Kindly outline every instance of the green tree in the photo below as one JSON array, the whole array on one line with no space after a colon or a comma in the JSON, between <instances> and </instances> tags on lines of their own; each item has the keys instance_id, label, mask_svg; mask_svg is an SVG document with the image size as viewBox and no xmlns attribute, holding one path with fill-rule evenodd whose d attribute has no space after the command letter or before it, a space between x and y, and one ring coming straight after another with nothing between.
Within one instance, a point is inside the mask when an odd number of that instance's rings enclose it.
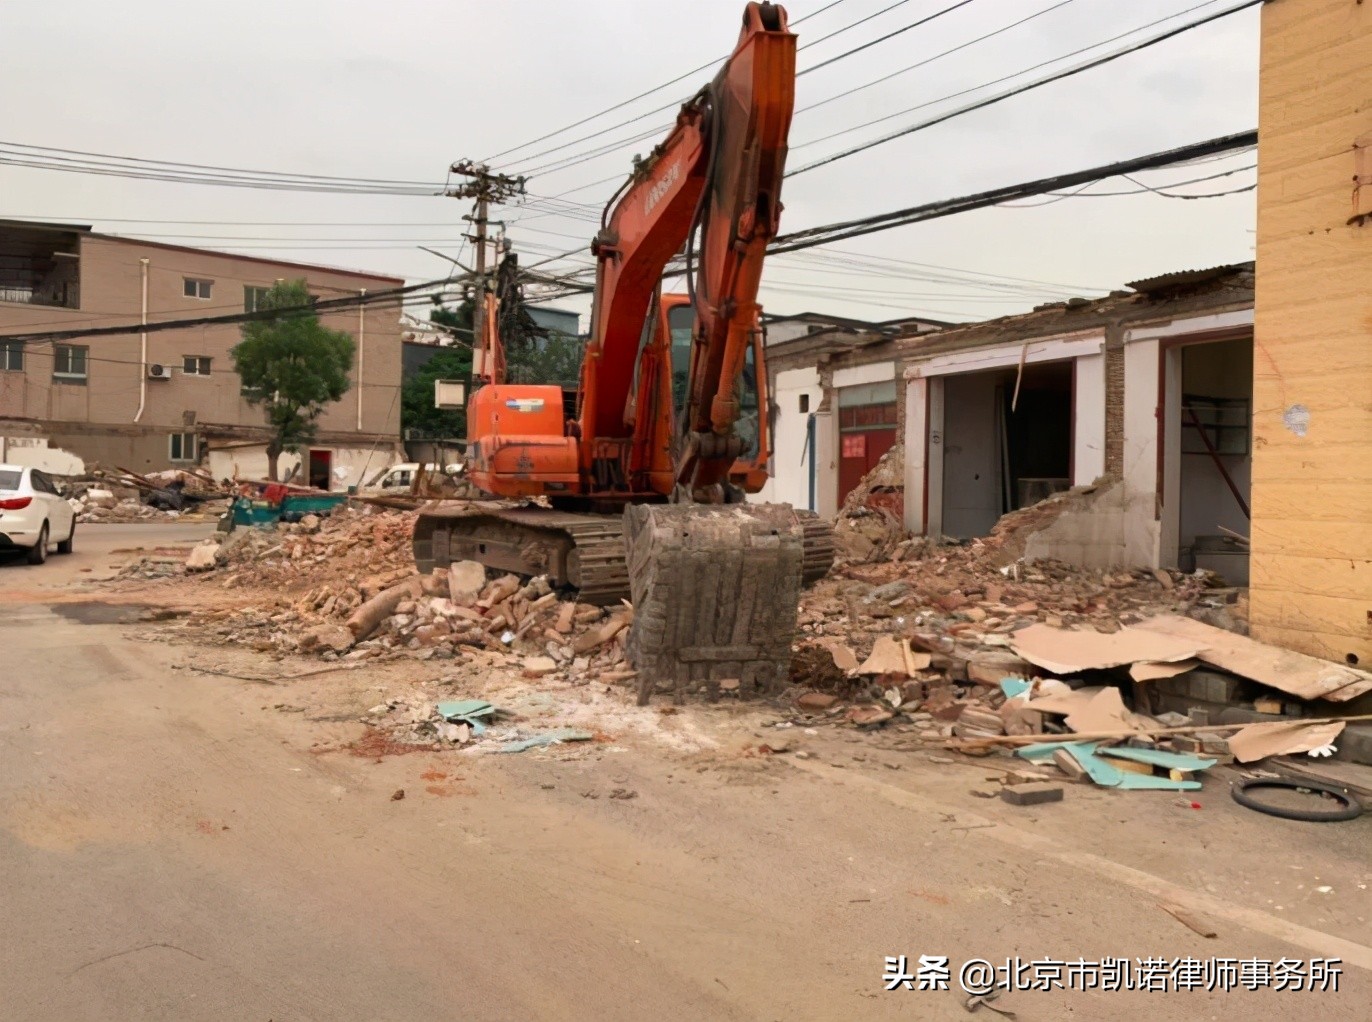
<instances>
[{"instance_id":1,"label":"green tree","mask_svg":"<svg viewBox=\"0 0 1372 1022\"><path fill-rule=\"evenodd\" d=\"M297 450L314 438L318 419L327 404L340 400L349 389L355 349L352 335L322 326L316 313L310 308L311 300L305 280L277 282L259 304L258 310L290 310L242 325L240 342L230 352L249 404L262 409L272 434L266 449L269 479L277 480L280 453Z\"/></svg>"},{"instance_id":2,"label":"green tree","mask_svg":"<svg viewBox=\"0 0 1372 1022\"><path fill-rule=\"evenodd\" d=\"M416 430L430 438L464 438L466 433L465 411L435 408L435 380L469 380L472 370L472 356L470 348L460 347L437 348L432 358L404 383L402 391L401 420L403 430Z\"/></svg>"}]
</instances>

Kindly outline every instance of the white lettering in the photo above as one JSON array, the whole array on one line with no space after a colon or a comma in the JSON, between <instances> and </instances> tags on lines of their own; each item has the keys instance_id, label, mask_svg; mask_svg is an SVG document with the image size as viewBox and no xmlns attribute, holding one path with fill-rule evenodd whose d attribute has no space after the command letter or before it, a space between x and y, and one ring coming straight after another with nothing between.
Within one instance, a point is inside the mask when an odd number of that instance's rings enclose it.
<instances>
[{"instance_id":1,"label":"white lettering","mask_svg":"<svg viewBox=\"0 0 1372 1022\"><path fill-rule=\"evenodd\" d=\"M644 217L651 215L653 209L679 179L681 175L681 166L679 162L672 165L659 182L650 189L644 203Z\"/></svg>"}]
</instances>

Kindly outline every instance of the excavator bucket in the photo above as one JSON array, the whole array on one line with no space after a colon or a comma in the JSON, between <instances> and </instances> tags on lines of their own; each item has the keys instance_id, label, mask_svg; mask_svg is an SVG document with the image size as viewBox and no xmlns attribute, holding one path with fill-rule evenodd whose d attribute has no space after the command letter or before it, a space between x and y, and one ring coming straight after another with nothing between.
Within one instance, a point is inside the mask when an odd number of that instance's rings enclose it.
<instances>
[{"instance_id":1,"label":"excavator bucket","mask_svg":"<svg viewBox=\"0 0 1372 1022\"><path fill-rule=\"evenodd\" d=\"M718 505L633 505L625 509L624 535L634 615L627 651L639 677L639 704L646 704L654 693L670 692L679 700L696 692L715 697L723 680L736 679L741 696L771 695L789 683L789 671L802 581L820 565L808 565L806 560L832 561L832 543L826 526L813 516L784 505L748 504ZM816 538L822 534L824 551L815 552Z\"/></svg>"}]
</instances>

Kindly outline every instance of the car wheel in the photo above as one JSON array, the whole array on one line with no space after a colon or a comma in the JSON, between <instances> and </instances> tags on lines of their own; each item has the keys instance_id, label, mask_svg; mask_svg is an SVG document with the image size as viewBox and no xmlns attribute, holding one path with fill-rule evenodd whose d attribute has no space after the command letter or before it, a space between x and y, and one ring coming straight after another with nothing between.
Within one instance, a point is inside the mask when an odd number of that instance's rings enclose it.
<instances>
[{"instance_id":1,"label":"car wheel","mask_svg":"<svg viewBox=\"0 0 1372 1022\"><path fill-rule=\"evenodd\" d=\"M69 554L73 552L74 536L77 524L73 516L71 528L67 539L58 543L55 551L60 554Z\"/></svg>"},{"instance_id":2,"label":"car wheel","mask_svg":"<svg viewBox=\"0 0 1372 1022\"><path fill-rule=\"evenodd\" d=\"M43 564L47 560L49 529L45 521L41 528L38 541L27 553L27 563L34 565Z\"/></svg>"}]
</instances>

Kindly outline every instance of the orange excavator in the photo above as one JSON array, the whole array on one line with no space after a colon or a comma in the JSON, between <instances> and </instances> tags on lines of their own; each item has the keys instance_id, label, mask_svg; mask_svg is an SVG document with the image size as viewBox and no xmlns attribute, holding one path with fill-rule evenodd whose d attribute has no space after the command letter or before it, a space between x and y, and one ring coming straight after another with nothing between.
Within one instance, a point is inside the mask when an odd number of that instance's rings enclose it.
<instances>
[{"instance_id":1,"label":"orange excavator","mask_svg":"<svg viewBox=\"0 0 1372 1022\"><path fill-rule=\"evenodd\" d=\"M561 387L506 383L492 297L488 296L475 365L476 384L467 406L469 479L479 488L502 498L527 498L526 505L487 510L435 503L422 510L414 534L415 560L425 572L463 558L524 575L545 574L589 603L612 604L628 596L635 611L627 650L640 678L640 699L663 687L682 695L733 679L744 693L772 690L788 676L800 587L826 574L833 560L832 531L812 513L781 505L745 502L766 483L770 443L764 340L757 297L767 244L776 236L795 81L795 40L781 6L748 2L737 47L714 80L681 108L673 131L633 172L607 206L591 249L598 264L590 331L573 412L566 409ZM684 251L687 294L662 294L662 278L670 259Z\"/></svg>"}]
</instances>

